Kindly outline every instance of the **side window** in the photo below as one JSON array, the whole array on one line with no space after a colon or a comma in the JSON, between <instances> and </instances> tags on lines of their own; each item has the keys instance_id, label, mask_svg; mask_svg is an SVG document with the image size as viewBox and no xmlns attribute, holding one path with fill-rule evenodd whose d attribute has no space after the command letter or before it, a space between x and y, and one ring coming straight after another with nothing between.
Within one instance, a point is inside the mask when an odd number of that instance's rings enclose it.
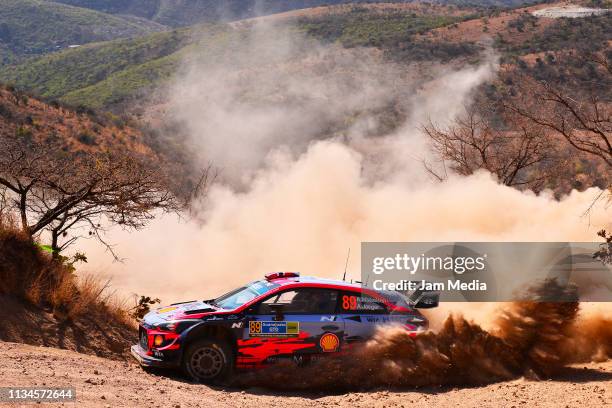
<instances>
[{"instance_id":1,"label":"side window","mask_svg":"<svg viewBox=\"0 0 612 408\"><path fill-rule=\"evenodd\" d=\"M301 288L299 289L285 291L274 295L260 302L256 309L256 314L262 315L273 314L272 310L268 305L278 303L285 305L283 310L285 314L331 314L335 313L338 299L338 292L335 290L312 288Z\"/></svg>"},{"instance_id":2,"label":"side window","mask_svg":"<svg viewBox=\"0 0 612 408\"><path fill-rule=\"evenodd\" d=\"M339 304L341 311L345 313L368 314L382 314L387 312L387 308L382 300L377 299L367 294L356 292L342 292Z\"/></svg>"}]
</instances>

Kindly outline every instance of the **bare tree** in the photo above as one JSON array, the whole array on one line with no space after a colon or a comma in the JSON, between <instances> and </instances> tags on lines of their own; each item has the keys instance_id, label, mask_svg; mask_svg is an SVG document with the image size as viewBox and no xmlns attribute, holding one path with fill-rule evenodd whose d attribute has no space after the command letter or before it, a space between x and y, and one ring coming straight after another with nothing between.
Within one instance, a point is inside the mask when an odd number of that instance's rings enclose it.
<instances>
[{"instance_id":1,"label":"bare tree","mask_svg":"<svg viewBox=\"0 0 612 408\"><path fill-rule=\"evenodd\" d=\"M592 53L581 55L584 61L592 62L594 69L594 79L578 81L569 81L565 84L560 81L540 81L529 75L522 75L510 72L518 79L513 81L517 86L515 97L506 98L503 104L506 109L519 115L540 126L561 136L572 146L581 151L601 158L608 166L612 166L612 99L612 69L608 56Z\"/></svg>"},{"instance_id":2,"label":"bare tree","mask_svg":"<svg viewBox=\"0 0 612 408\"><path fill-rule=\"evenodd\" d=\"M92 236L105 245L117 259L112 247L104 239L105 225L115 224L134 229L141 228L160 211L176 211L179 207L179 202L166 186L166 179L163 171L150 165L147 159L133 153L114 151L95 152L75 151L67 152L58 144L37 142L31 138L0 135L0 144L4 148L0 158L0 186L4 188L3 203L18 216L23 231L33 238L47 231L51 238L51 246L55 253L59 253L85 234Z\"/></svg>"},{"instance_id":3,"label":"bare tree","mask_svg":"<svg viewBox=\"0 0 612 408\"><path fill-rule=\"evenodd\" d=\"M539 188L549 175L556 158L550 140L540 131L533 126L517 121L512 123L510 127L501 125L494 120L495 114L477 103L465 108L465 112L453 121L450 125L442 127L430 121L423 129L430 139L433 150L444 163L449 163L452 170L463 175L469 175L480 169L485 169L497 176L501 183L509 186L520 187ZM440 179L445 178L429 166L428 170Z\"/></svg>"},{"instance_id":4,"label":"bare tree","mask_svg":"<svg viewBox=\"0 0 612 408\"><path fill-rule=\"evenodd\" d=\"M593 258L601 260L604 264L612 264L612 233L609 234L603 229L596 234L605 240L605 243L601 243L597 252L593 256Z\"/></svg>"}]
</instances>

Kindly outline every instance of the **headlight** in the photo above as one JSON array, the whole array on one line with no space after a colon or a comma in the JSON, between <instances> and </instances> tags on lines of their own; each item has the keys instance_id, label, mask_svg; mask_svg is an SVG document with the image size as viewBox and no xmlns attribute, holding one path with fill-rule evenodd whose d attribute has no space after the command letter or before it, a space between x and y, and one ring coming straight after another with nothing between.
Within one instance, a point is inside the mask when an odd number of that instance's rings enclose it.
<instances>
[{"instance_id":1,"label":"headlight","mask_svg":"<svg viewBox=\"0 0 612 408\"><path fill-rule=\"evenodd\" d=\"M177 323L175 322L169 322L167 323L162 323L155 325L156 328L160 330L174 332L177 326Z\"/></svg>"},{"instance_id":2,"label":"headlight","mask_svg":"<svg viewBox=\"0 0 612 408\"><path fill-rule=\"evenodd\" d=\"M188 320L171 321L157 324L155 328L159 330L180 333L186 329L201 321L197 319L186 319Z\"/></svg>"}]
</instances>

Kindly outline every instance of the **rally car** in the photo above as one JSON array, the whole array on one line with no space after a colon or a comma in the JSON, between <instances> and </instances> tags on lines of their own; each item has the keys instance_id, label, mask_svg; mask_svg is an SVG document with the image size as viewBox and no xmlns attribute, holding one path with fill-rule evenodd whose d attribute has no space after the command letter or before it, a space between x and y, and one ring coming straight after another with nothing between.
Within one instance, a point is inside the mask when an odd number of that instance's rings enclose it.
<instances>
[{"instance_id":1,"label":"rally car","mask_svg":"<svg viewBox=\"0 0 612 408\"><path fill-rule=\"evenodd\" d=\"M263 367L281 359L290 359L297 364L306 364L313 359L350 348L353 343L369 339L379 325L398 324L413 334L427 329L428 321L416 308L437 306L437 299L420 292L410 295L392 291L374 291L359 284L301 276L293 271L267 274L264 279L252 282L215 299L177 303L150 312L142 319L139 329L139 343L131 347L131 354L144 366L181 368L189 377L200 382L213 382L227 378L235 370Z\"/></svg>"}]
</instances>

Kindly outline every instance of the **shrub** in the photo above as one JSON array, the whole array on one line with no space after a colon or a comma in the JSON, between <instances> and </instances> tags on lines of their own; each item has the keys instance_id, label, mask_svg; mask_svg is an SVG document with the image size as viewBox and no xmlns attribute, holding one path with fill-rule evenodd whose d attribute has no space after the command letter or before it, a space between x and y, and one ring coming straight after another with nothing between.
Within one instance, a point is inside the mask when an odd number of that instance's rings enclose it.
<instances>
[{"instance_id":1,"label":"shrub","mask_svg":"<svg viewBox=\"0 0 612 408\"><path fill-rule=\"evenodd\" d=\"M11 295L24 300L34 305L50 309L56 317L62 320L71 320L87 314L92 314L126 324L133 324L127 312L126 302L118 300L110 290L110 281L105 281L91 274L79 279L75 273L75 263L87 259L80 253L72 257L54 256L44 250L43 247L31 241L27 235L14 228L6 216L0 218L0 289L0 295Z\"/></svg>"},{"instance_id":2,"label":"shrub","mask_svg":"<svg viewBox=\"0 0 612 408\"><path fill-rule=\"evenodd\" d=\"M21 126L19 126L16 130L15 132L15 136L18 138L23 138L30 139L32 136L32 132L29 128Z\"/></svg>"},{"instance_id":3,"label":"shrub","mask_svg":"<svg viewBox=\"0 0 612 408\"><path fill-rule=\"evenodd\" d=\"M86 145L92 146L97 144L95 137L90 134L87 132L82 132L77 138L80 142Z\"/></svg>"},{"instance_id":4,"label":"shrub","mask_svg":"<svg viewBox=\"0 0 612 408\"><path fill-rule=\"evenodd\" d=\"M1 103L0 104L0 116L1 116L7 119L11 119L12 117L12 111L5 105Z\"/></svg>"},{"instance_id":5,"label":"shrub","mask_svg":"<svg viewBox=\"0 0 612 408\"><path fill-rule=\"evenodd\" d=\"M52 263L29 239L26 235L21 232L11 228L1 227L0 232L0 260L0 293L16 295L33 303L40 303L44 298L48 297L51 287L55 286L56 278L63 274L57 264Z\"/></svg>"}]
</instances>

